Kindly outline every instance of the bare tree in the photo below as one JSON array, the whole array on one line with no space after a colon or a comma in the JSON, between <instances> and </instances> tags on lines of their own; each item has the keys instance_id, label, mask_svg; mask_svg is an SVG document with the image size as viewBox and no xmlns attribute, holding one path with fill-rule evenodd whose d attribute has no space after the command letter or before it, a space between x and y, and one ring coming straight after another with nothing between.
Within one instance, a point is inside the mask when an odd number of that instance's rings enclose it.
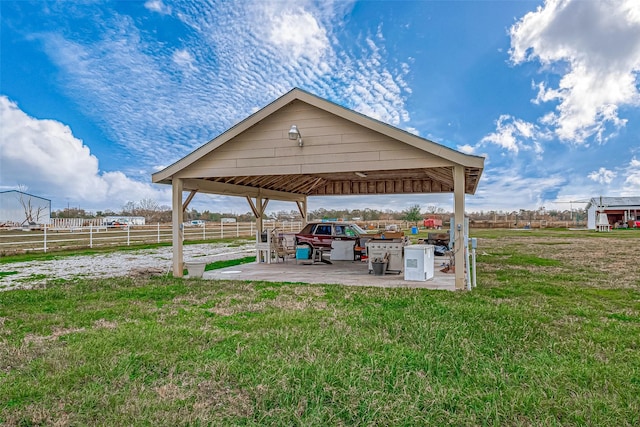
<instances>
[{"instance_id":1,"label":"bare tree","mask_svg":"<svg viewBox=\"0 0 640 427\"><path fill-rule=\"evenodd\" d=\"M150 198L145 198L140 201L138 205L138 209L143 212L152 213L153 213L159 210L159 206L156 201Z\"/></svg>"},{"instance_id":2,"label":"bare tree","mask_svg":"<svg viewBox=\"0 0 640 427\"><path fill-rule=\"evenodd\" d=\"M160 207L156 201L150 198L146 198L137 203L131 201L127 202L123 207L122 214L125 215L143 216L147 222L161 222L166 216L165 211L169 210L169 219L170 217L170 208L164 206Z\"/></svg>"},{"instance_id":3,"label":"bare tree","mask_svg":"<svg viewBox=\"0 0 640 427\"><path fill-rule=\"evenodd\" d=\"M20 185L18 193L18 200L24 211L25 216L25 220L20 225L35 223L39 223L41 215L46 211L47 207L42 205L34 206L32 202L33 198L22 191L27 189L25 187Z\"/></svg>"},{"instance_id":4,"label":"bare tree","mask_svg":"<svg viewBox=\"0 0 640 427\"><path fill-rule=\"evenodd\" d=\"M128 201L122 208L122 215L133 215L135 210L136 210L136 206L135 202L131 201Z\"/></svg>"}]
</instances>

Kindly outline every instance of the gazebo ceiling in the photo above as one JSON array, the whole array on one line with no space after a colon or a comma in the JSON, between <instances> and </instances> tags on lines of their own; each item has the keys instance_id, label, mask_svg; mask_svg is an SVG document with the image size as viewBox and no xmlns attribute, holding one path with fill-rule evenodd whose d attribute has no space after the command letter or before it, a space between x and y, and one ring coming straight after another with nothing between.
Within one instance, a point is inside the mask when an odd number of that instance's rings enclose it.
<instances>
[{"instance_id":1,"label":"gazebo ceiling","mask_svg":"<svg viewBox=\"0 0 640 427\"><path fill-rule=\"evenodd\" d=\"M358 172L326 173L290 175L230 176L210 178L204 178L212 182L258 189L263 189L307 196L352 195L376 195L426 193L453 193L453 167L437 167L435 168L423 168ZM473 193L481 172L480 168L465 168L465 192Z\"/></svg>"}]
</instances>

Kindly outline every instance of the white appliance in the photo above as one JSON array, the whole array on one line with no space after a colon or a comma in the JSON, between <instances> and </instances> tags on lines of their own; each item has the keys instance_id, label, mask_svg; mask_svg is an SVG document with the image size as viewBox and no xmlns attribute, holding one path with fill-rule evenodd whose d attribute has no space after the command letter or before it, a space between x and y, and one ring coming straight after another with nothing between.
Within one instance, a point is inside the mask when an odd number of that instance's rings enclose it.
<instances>
[{"instance_id":1,"label":"white appliance","mask_svg":"<svg viewBox=\"0 0 640 427\"><path fill-rule=\"evenodd\" d=\"M332 247L330 255L330 260L345 260L354 261L354 252L355 240L333 240L331 246Z\"/></svg>"},{"instance_id":2,"label":"white appliance","mask_svg":"<svg viewBox=\"0 0 640 427\"><path fill-rule=\"evenodd\" d=\"M402 239L371 239L366 244L368 260L368 265L369 271L373 271L372 261L378 258L384 258L385 254L388 254L388 259L387 270L402 271L403 267L403 243Z\"/></svg>"},{"instance_id":3,"label":"white appliance","mask_svg":"<svg viewBox=\"0 0 640 427\"><path fill-rule=\"evenodd\" d=\"M434 274L434 245L409 245L404 248L405 252L404 265L404 279L408 281L425 281L433 278Z\"/></svg>"}]
</instances>

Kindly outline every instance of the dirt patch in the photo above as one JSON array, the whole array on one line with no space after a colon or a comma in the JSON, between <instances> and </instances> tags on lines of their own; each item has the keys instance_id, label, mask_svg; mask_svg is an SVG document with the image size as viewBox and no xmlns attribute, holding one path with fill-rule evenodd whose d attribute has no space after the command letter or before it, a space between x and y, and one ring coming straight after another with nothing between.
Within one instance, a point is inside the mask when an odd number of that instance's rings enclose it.
<instances>
[{"instance_id":1,"label":"dirt patch","mask_svg":"<svg viewBox=\"0 0 640 427\"><path fill-rule=\"evenodd\" d=\"M148 267L144 268L134 268L129 271L129 277L137 277L146 278L156 276L161 276L167 274L168 270L164 268L160 267Z\"/></svg>"},{"instance_id":2,"label":"dirt patch","mask_svg":"<svg viewBox=\"0 0 640 427\"><path fill-rule=\"evenodd\" d=\"M41 336L33 334L28 334L24 336L23 343L25 344L36 343L40 343L48 341L52 341L58 339L59 337L73 333L82 332L86 329L82 328L71 328L67 329L63 328L57 328L53 330L51 335L47 336Z\"/></svg>"},{"instance_id":3,"label":"dirt patch","mask_svg":"<svg viewBox=\"0 0 640 427\"><path fill-rule=\"evenodd\" d=\"M112 329L116 329L118 325L117 322L109 321L108 321L104 319L100 319L96 321L95 321L93 326L96 328Z\"/></svg>"}]
</instances>

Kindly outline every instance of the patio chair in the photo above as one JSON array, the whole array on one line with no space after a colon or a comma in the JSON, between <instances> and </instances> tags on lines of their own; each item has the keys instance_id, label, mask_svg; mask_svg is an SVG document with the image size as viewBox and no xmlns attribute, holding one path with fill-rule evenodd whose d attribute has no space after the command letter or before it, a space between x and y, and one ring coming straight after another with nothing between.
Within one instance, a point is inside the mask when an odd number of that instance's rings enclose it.
<instances>
[{"instance_id":1,"label":"patio chair","mask_svg":"<svg viewBox=\"0 0 640 427\"><path fill-rule=\"evenodd\" d=\"M277 235L274 239L274 246L276 257L276 261L281 257L284 263L289 256L295 255L296 251L295 244L289 245L284 235Z\"/></svg>"}]
</instances>

